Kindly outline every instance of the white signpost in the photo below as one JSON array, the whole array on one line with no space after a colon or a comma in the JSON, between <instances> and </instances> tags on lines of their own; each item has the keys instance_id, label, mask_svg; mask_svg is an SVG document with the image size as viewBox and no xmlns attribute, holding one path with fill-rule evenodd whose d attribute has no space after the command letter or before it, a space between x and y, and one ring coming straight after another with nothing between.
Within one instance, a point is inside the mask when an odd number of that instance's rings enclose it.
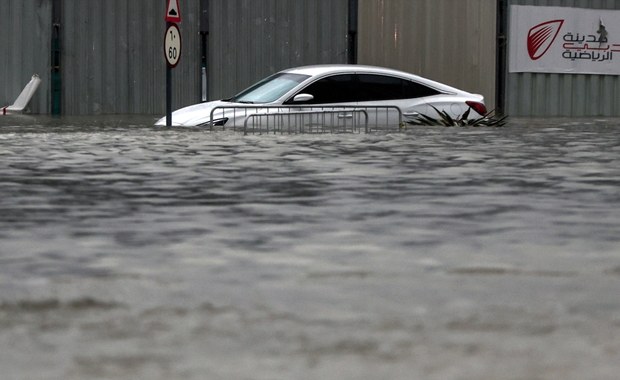
<instances>
[{"instance_id":1,"label":"white signpost","mask_svg":"<svg viewBox=\"0 0 620 380\"><path fill-rule=\"evenodd\" d=\"M174 68L178 63L180 59L182 46L181 39L180 30L176 24L170 24L167 29L164 40L164 54L167 61L169 67Z\"/></svg>"},{"instance_id":2,"label":"white signpost","mask_svg":"<svg viewBox=\"0 0 620 380\"><path fill-rule=\"evenodd\" d=\"M171 103L172 93L172 77L171 73L172 69L176 67L180 60L182 48L181 34L179 28L176 24L181 22L181 18L179 0L167 0L166 14L165 19L167 27L164 37L164 55L167 63L166 74L166 126L170 127L172 123L172 107Z\"/></svg>"}]
</instances>

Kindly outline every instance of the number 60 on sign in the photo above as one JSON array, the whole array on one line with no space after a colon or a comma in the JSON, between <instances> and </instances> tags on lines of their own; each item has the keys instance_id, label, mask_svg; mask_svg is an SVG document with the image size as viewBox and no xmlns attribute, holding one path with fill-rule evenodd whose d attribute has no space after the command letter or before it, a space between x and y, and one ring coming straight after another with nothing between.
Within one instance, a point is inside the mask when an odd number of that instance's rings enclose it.
<instances>
[{"instance_id":1,"label":"number 60 on sign","mask_svg":"<svg viewBox=\"0 0 620 380\"><path fill-rule=\"evenodd\" d=\"M170 24L167 29L164 39L164 54L167 62L170 67L173 68L177 65L180 59L181 53L181 45L182 47L180 31L176 24Z\"/></svg>"}]
</instances>

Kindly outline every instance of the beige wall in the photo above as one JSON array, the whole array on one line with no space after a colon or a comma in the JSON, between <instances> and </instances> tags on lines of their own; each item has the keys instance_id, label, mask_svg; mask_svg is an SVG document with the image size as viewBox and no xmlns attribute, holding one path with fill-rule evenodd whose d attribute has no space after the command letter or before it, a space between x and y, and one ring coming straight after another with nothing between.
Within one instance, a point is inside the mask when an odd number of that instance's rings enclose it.
<instances>
[{"instance_id":1,"label":"beige wall","mask_svg":"<svg viewBox=\"0 0 620 380\"><path fill-rule=\"evenodd\" d=\"M494 108L495 101L496 23L496 0L359 0L358 60L359 64L366 64L390 67L414 73L468 91L483 94L489 109Z\"/></svg>"}]
</instances>

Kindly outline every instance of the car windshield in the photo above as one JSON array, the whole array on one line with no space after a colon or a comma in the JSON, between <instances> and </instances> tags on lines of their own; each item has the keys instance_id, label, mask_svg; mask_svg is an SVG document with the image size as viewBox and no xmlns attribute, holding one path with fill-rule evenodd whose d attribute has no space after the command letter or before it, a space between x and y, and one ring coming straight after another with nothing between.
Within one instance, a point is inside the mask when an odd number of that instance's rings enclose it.
<instances>
[{"instance_id":1,"label":"car windshield","mask_svg":"<svg viewBox=\"0 0 620 380\"><path fill-rule=\"evenodd\" d=\"M286 73L277 73L261 81L232 98L228 101L242 103L269 103L276 100L305 80L311 76L306 75Z\"/></svg>"}]
</instances>

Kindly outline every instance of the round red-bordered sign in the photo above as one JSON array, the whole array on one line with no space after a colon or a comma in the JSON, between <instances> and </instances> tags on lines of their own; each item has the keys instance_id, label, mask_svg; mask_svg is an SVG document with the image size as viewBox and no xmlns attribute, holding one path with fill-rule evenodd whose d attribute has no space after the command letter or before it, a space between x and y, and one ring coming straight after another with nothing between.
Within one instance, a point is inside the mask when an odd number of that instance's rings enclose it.
<instances>
[{"instance_id":1,"label":"round red-bordered sign","mask_svg":"<svg viewBox=\"0 0 620 380\"><path fill-rule=\"evenodd\" d=\"M182 44L181 36L179 28L176 24L170 24L166 30L164 38L164 55L169 67L174 68L179 63L181 54Z\"/></svg>"}]
</instances>

